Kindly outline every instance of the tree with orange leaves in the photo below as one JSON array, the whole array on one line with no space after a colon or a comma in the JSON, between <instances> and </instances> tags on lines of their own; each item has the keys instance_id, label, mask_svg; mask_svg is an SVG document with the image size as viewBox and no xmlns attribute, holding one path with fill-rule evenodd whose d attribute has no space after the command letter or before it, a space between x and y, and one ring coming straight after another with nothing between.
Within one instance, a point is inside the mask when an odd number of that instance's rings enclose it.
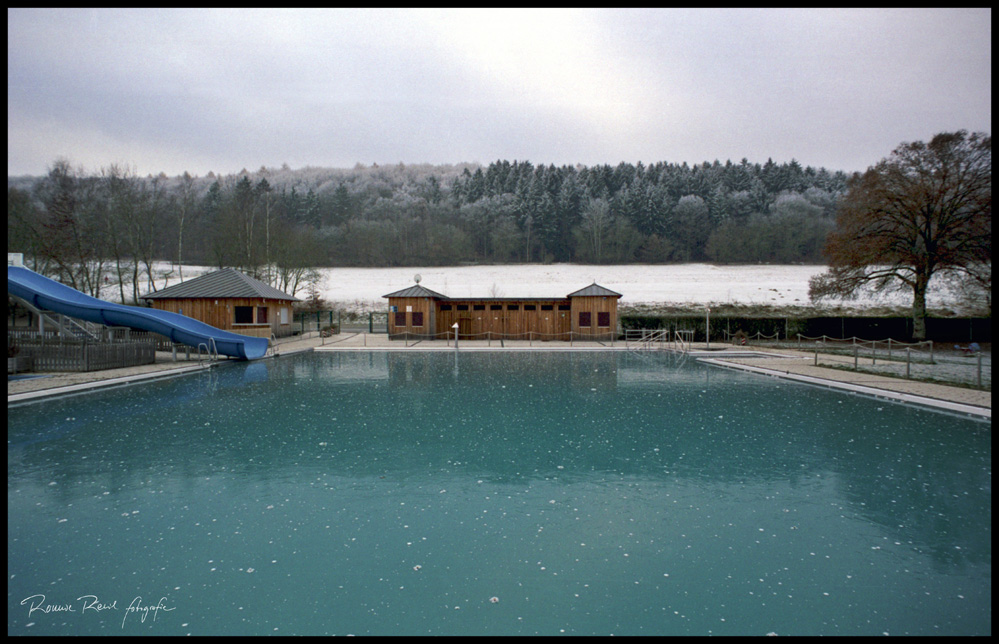
<instances>
[{"instance_id":1,"label":"tree with orange leaves","mask_svg":"<svg viewBox=\"0 0 999 644\"><path fill-rule=\"evenodd\" d=\"M847 183L848 190L838 212L836 229L827 238L825 250L830 270L811 279L809 293L813 300L829 297L853 298L867 287L879 291L912 289L913 339L926 339L926 296L930 280L936 275L957 275L991 285L991 137L984 133L961 132L936 134L929 142L902 143L892 154L862 174L857 173Z\"/></svg>"}]
</instances>

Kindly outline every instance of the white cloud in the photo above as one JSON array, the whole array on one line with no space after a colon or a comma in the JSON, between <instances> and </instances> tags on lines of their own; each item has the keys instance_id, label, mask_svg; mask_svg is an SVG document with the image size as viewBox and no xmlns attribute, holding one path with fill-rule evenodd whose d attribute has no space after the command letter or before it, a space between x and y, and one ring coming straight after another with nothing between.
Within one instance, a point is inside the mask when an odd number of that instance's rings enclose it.
<instances>
[{"instance_id":1,"label":"white cloud","mask_svg":"<svg viewBox=\"0 0 999 644\"><path fill-rule=\"evenodd\" d=\"M903 141L924 140L946 129L988 130L991 125L991 10L840 10L426 9L262 10L12 9L8 11L8 173L40 173L59 154L95 167L127 156L134 164L169 163L164 171L225 172L267 164L353 165L354 161L452 163L506 158L556 164L718 160L790 161L836 169L863 170Z\"/></svg>"}]
</instances>

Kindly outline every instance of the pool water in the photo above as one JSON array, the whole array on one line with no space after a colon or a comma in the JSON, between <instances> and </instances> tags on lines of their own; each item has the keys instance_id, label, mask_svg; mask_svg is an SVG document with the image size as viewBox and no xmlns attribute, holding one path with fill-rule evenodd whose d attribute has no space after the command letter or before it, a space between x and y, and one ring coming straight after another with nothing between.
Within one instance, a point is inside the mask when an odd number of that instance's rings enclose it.
<instances>
[{"instance_id":1,"label":"pool water","mask_svg":"<svg viewBox=\"0 0 999 644\"><path fill-rule=\"evenodd\" d=\"M253 363L227 364L202 374L8 408L8 634L691 635L958 635L991 633L991 424L708 366L674 357L623 353L413 353L312 353Z\"/></svg>"}]
</instances>

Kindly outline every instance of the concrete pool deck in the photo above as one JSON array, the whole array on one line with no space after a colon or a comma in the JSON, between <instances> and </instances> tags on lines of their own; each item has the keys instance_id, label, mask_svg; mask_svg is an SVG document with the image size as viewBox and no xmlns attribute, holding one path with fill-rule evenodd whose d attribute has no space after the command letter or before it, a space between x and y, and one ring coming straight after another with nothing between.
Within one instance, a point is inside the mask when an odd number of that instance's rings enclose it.
<instances>
[{"instance_id":1,"label":"concrete pool deck","mask_svg":"<svg viewBox=\"0 0 999 644\"><path fill-rule=\"evenodd\" d=\"M815 366L812 352L751 346L742 348L712 343L712 351L707 351L703 343L694 343L689 356L722 368L736 369L923 406L927 406L991 420L991 392L852 371L853 357L823 355L823 365ZM185 360L179 351L176 362L170 352L158 352L154 364L95 372L52 373L33 378L8 381L8 405L54 396L68 395L103 387L129 385L149 380L183 375L210 369L214 363ZM322 338L316 336L304 338L292 337L279 340L273 352L275 358L308 351L454 351L453 341L390 341L385 334L358 333ZM626 351L636 349L623 342L587 342L497 341L473 341L461 340L458 351ZM871 364L870 358L860 358L860 365ZM947 364L940 364L939 369L947 369Z\"/></svg>"}]
</instances>

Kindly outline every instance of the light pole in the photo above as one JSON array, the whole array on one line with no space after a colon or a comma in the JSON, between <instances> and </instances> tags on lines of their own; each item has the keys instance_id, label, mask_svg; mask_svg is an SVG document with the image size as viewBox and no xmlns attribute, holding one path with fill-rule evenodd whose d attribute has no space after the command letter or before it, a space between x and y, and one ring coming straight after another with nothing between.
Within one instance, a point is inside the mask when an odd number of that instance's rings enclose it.
<instances>
[{"instance_id":1,"label":"light pole","mask_svg":"<svg viewBox=\"0 0 999 644\"><path fill-rule=\"evenodd\" d=\"M706 322L706 350L710 350L710 307L707 307Z\"/></svg>"},{"instance_id":2,"label":"light pole","mask_svg":"<svg viewBox=\"0 0 999 644\"><path fill-rule=\"evenodd\" d=\"M455 347L456 353L458 350L458 333L459 325L456 321L452 326L454 330L455 334Z\"/></svg>"}]
</instances>

